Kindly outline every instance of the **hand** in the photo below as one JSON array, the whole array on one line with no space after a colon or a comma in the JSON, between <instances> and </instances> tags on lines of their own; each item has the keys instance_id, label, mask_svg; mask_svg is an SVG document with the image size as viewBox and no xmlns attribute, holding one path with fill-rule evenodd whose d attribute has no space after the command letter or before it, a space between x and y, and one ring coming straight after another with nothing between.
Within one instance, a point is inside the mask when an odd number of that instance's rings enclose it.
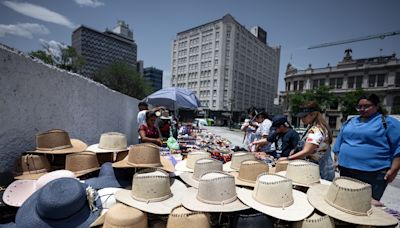
<instances>
[{"instance_id":1,"label":"hand","mask_svg":"<svg viewBox=\"0 0 400 228\"><path fill-rule=\"evenodd\" d=\"M157 145L162 146L163 143L161 139L157 139L156 142Z\"/></svg>"},{"instance_id":2,"label":"hand","mask_svg":"<svg viewBox=\"0 0 400 228\"><path fill-rule=\"evenodd\" d=\"M255 155L255 157L261 160L262 160L266 159L267 155L265 152L256 152Z\"/></svg>"},{"instance_id":3,"label":"hand","mask_svg":"<svg viewBox=\"0 0 400 228\"><path fill-rule=\"evenodd\" d=\"M289 160L288 157L280 157L278 160L278 162L282 161L286 161Z\"/></svg>"},{"instance_id":4,"label":"hand","mask_svg":"<svg viewBox=\"0 0 400 228\"><path fill-rule=\"evenodd\" d=\"M392 169L389 169L386 173L385 177L383 178L388 182L386 183L390 183L396 178L398 171L399 170L395 170L391 168Z\"/></svg>"}]
</instances>

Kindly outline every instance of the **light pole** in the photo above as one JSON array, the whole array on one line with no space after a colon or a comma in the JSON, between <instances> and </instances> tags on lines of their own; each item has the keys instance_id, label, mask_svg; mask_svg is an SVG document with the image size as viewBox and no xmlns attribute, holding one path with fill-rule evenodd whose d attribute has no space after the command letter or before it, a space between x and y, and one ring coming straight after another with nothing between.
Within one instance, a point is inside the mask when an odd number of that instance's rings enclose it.
<instances>
[{"instance_id":1,"label":"light pole","mask_svg":"<svg viewBox=\"0 0 400 228\"><path fill-rule=\"evenodd\" d=\"M233 121L233 103L234 101L231 97L230 102L230 118L229 127L230 131L232 129Z\"/></svg>"}]
</instances>

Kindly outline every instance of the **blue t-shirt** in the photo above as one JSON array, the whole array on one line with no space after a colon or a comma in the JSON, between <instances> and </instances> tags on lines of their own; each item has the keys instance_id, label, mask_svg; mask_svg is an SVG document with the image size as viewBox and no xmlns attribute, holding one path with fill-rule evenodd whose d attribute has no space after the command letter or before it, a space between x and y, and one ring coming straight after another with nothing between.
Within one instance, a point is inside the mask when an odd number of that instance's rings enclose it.
<instances>
[{"instance_id":1,"label":"blue t-shirt","mask_svg":"<svg viewBox=\"0 0 400 228\"><path fill-rule=\"evenodd\" d=\"M333 152L338 155L338 159L339 165L348 168L364 171L375 171L391 167L391 164L394 157L400 156L400 121L399 121L389 116L385 116L387 127L385 130L381 114L377 113L365 121L362 121L360 117L355 117L342 126L333 148Z\"/></svg>"}]
</instances>

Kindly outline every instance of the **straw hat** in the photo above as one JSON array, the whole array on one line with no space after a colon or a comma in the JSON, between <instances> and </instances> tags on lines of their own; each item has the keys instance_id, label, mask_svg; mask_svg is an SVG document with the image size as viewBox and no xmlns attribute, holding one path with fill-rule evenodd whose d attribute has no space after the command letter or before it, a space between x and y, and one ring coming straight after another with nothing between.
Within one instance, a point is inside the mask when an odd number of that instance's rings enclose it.
<instances>
[{"instance_id":1,"label":"straw hat","mask_svg":"<svg viewBox=\"0 0 400 228\"><path fill-rule=\"evenodd\" d=\"M188 210L182 206L177 206L179 207L174 208L168 217L167 228L185 228L189 227L194 228L210 228L211 226L210 215L206 213L189 211L190 210Z\"/></svg>"},{"instance_id":2,"label":"straw hat","mask_svg":"<svg viewBox=\"0 0 400 228\"><path fill-rule=\"evenodd\" d=\"M223 166L223 170L228 172L232 172L239 171L242 161L249 160L256 160L254 154L247 152L237 152L233 153L231 161L224 164Z\"/></svg>"},{"instance_id":3,"label":"straw hat","mask_svg":"<svg viewBox=\"0 0 400 228\"><path fill-rule=\"evenodd\" d=\"M189 210L207 212L230 212L244 210L249 208L241 202L237 197L236 192L238 188L235 186L234 177L226 173L220 172L210 172L201 176L198 189L193 188L189 188L185 194L182 203L183 206Z\"/></svg>"},{"instance_id":4,"label":"straw hat","mask_svg":"<svg viewBox=\"0 0 400 228\"><path fill-rule=\"evenodd\" d=\"M194 152L189 152L186 159L176 164L175 169L178 171L190 172L194 172L194 166L196 161L203 158L210 158L211 156L211 154L205 151L192 151Z\"/></svg>"},{"instance_id":5,"label":"straw hat","mask_svg":"<svg viewBox=\"0 0 400 228\"><path fill-rule=\"evenodd\" d=\"M222 162L219 161L211 158L203 158L198 160L197 160L194 167L194 171L193 173L189 172L183 172L180 176L180 177L184 182L193 187L198 188L199 182L200 177L204 174L208 172L215 171L222 171Z\"/></svg>"},{"instance_id":6,"label":"straw hat","mask_svg":"<svg viewBox=\"0 0 400 228\"><path fill-rule=\"evenodd\" d=\"M74 174L78 177L95 171L100 169L96 154L92 152L86 152L88 151L84 152L69 154L66 156L65 169L74 172Z\"/></svg>"},{"instance_id":7,"label":"straw hat","mask_svg":"<svg viewBox=\"0 0 400 228\"><path fill-rule=\"evenodd\" d=\"M6 189L3 195L3 201L10 206L19 207L25 202L27 198L31 196L34 192L38 190L46 184L53 180L58 179L64 177L71 178L75 178L75 174L70 171L66 170L58 170L56 171L50 172L38 178L38 180L17 180L11 183Z\"/></svg>"},{"instance_id":8,"label":"straw hat","mask_svg":"<svg viewBox=\"0 0 400 228\"><path fill-rule=\"evenodd\" d=\"M147 228L147 215L141 211L131 207L125 205L120 203L117 203L117 204L110 208L105 217L104 221L103 228L129 228L133 227L138 228Z\"/></svg>"},{"instance_id":9,"label":"straw hat","mask_svg":"<svg viewBox=\"0 0 400 228\"><path fill-rule=\"evenodd\" d=\"M24 180L35 180L49 171L50 171L50 164L48 160L45 155L38 155L28 154L21 157L21 164L22 174L16 177L15 178L15 179Z\"/></svg>"},{"instance_id":10,"label":"straw hat","mask_svg":"<svg viewBox=\"0 0 400 228\"><path fill-rule=\"evenodd\" d=\"M169 172L174 172L175 170L173 165L170 160L167 159L160 155L159 147L154 144L148 143L143 143L141 144L137 144L131 147L128 154L123 160L113 163L112 167L119 168L159 168Z\"/></svg>"},{"instance_id":11,"label":"straw hat","mask_svg":"<svg viewBox=\"0 0 400 228\"><path fill-rule=\"evenodd\" d=\"M186 186L181 182L175 179L170 179L169 174L162 170L158 169L147 169L137 172L133 177L132 186L132 190L122 190L115 193L115 196L118 201L143 211L155 214L169 214L173 208L181 204L183 195L186 191Z\"/></svg>"},{"instance_id":12,"label":"straw hat","mask_svg":"<svg viewBox=\"0 0 400 228\"><path fill-rule=\"evenodd\" d=\"M268 172L269 168L265 163L257 161L250 160L248 161L243 161L240 166L239 172L235 172L229 173L235 177L235 185L254 187L256 182L257 177L262 173Z\"/></svg>"},{"instance_id":13,"label":"straw hat","mask_svg":"<svg viewBox=\"0 0 400 228\"><path fill-rule=\"evenodd\" d=\"M101 134L101 136L98 144L95 144L90 146L85 150L90 151L97 153L103 153L116 152L129 150L127 146L127 139L125 135L121 133L115 132L109 132Z\"/></svg>"},{"instance_id":14,"label":"straw hat","mask_svg":"<svg viewBox=\"0 0 400 228\"><path fill-rule=\"evenodd\" d=\"M269 172L272 173L277 173L282 171L286 171L288 165L288 161L286 160L282 161L278 161L275 165L275 167L271 167Z\"/></svg>"},{"instance_id":15,"label":"straw hat","mask_svg":"<svg viewBox=\"0 0 400 228\"><path fill-rule=\"evenodd\" d=\"M87 144L80 140L76 139L70 139L68 132L58 129L53 129L36 135L36 150L30 152L44 153L49 154L65 154L78 152L82 152L87 148Z\"/></svg>"},{"instance_id":16,"label":"straw hat","mask_svg":"<svg viewBox=\"0 0 400 228\"><path fill-rule=\"evenodd\" d=\"M292 184L300 186L309 187L314 184L319 183L328 185L332 183L331 182L320 178L320 174L319 165L318 165L314 163L303 160L291 160L293 161L289 161L286 171L282 171L277 173L278 174L286 177L292 180Z\"/></svg>"},{"instance_id":17,"label":"straw hat","mask_svg":"<svg viewBox=\"0 0 400 228\"><path fill-rule=\"evenodd\" d=\"M306 194L292 189L292 181L285 177L275 174L264 173L258 176L254 190L245 189L243 188L238 190L238 196L243 203L261 212L276 218L287 221L299 221L306 218L308 216L313 212L314 208L308 203Z\"/></svg>"},{"instance_id":18,"label":"straw hat","mask_svg":"<svg viewBox=\"0 0 400 228\"><path fill-rule=\"evenodd\" d=\"M335 226L335 224L332 218L327 215L322 215L322 216L314 212L311 216L301 221L295 222L293 223L292 228L322 228L320 227L327 228L334 228Z\"/></svg>"},{"instance_id":19,"label":"straw hat","mask_svg":"<svg viewBox=\"0 0 400 228\"><path fill-rule=\"evenodd\" d=\"M344 177L339 177L334 179L332 184L328 186L321 184L317 184L310 187L307 193L309 202L318 210L332 217L349 223L365 225L380 226L385 226L394 225L398 223L397 219L378 208L371 206L371 198L372 192L371 185L352 178Z\"/></svg>"}]
</instances>

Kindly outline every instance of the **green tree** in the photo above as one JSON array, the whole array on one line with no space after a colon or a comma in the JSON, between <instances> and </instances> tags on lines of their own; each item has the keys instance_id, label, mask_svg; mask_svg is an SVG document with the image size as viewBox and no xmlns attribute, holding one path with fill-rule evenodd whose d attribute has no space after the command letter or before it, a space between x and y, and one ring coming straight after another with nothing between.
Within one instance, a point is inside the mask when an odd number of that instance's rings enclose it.
<instances>
[{"instance_id":1,"label":"green tree","mask_svg":"<svg viewBox=\"0 0 400 228\"><path fill-rule=\"evenodd\" d=\"M365 91L362 89L357 89L357 90L346 93L340 100L341 109L344 120L345 118L346 120L349 115L354 115L358 114L358 113L355 108L357 101L360 97L361 95L365 94Z\"/></svg>"},{"instance_id":2,"label":"green tree","mask_svg":"<svg viewBox=\"0 0 400 228\"><path fill-rule=\"evenodd\" d=\"M61 68L61 69L65 69L69 71L76 72L77 72L82 68L85 63L85 61L83 57L77 54L76 49L71 46L67 46L67 48L63 48L61 51L61 61L57 66Z\"/></svg>"},{"instance_id":3,"label":"green tree","mask_svg":"<svg viewBox=\"0 0 400 228\"><path fill-rule=\"evenodd\" d=\"M138 99L142 99L151 93L152 89L151 88L143 77L139 75L135 69L129 65L125 63L116 62L98 71L94 75L93 80L103 84L112 89L127 95Z\"/></svg>"},{"instance_id":4,"label":"green tree","mask_svg":"<svg viewBox=\"0 0 400 228\"><path fill-rule=\"evenodd\" d=\"M37 58L48 64L53 65L54 65L54 61L51 55L47 54L46 52L42 50L37 50L39 51L33 51L29 53L29 55Z\"/></svg>"},{"instance_id":5,"label":"green tree","mask_svg":"<svg viewBox=\"0 0 400 228\"><path fill-rule=\"evenodd\" d=\"M292 113L297 113L302 105L308 101L312 101L313 100L317 102L323 111L333 105L337 101L335 96L329 91L329 87L325 86L322 86L317 89L312 90L308 90L304 92L298 92L290 94L289 95L289 107Z\"/></svg>"}]
</instances>

